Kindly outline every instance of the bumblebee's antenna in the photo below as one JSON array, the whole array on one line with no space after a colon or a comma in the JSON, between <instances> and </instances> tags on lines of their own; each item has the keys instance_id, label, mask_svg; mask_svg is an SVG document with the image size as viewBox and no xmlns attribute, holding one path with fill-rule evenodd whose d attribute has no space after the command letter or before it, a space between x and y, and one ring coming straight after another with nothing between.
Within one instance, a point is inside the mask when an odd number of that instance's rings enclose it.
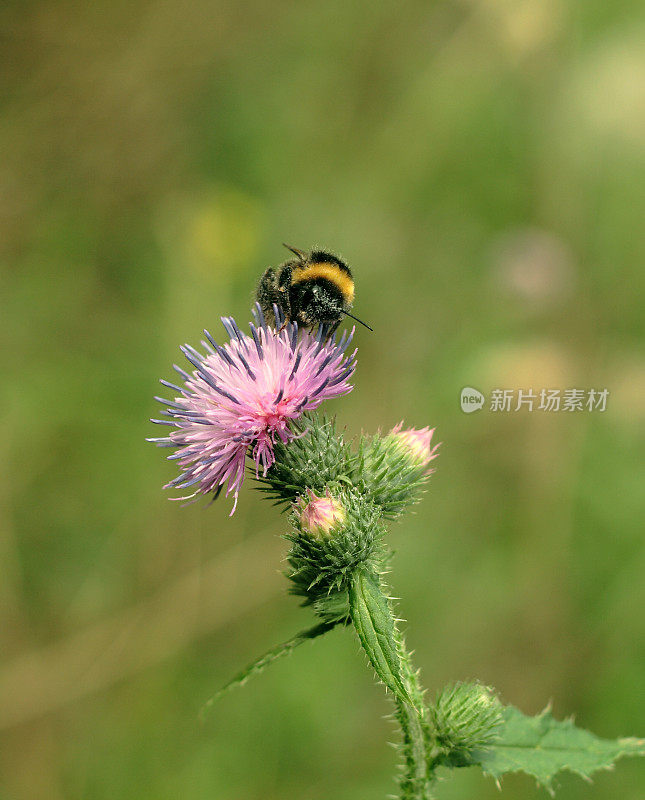
<instances>
[{"instance_id":1,"label":"bumblebee's antenna","mask_svg":"<svg viewBox=\"0 0 645 800\"><path fill-rule=\"evenodd\" d=\"M306 253L283 242L283 246L287 249L294 253L301 260L306 260Z\"/></svg>"},{"instance_id":2,"label":"bumblebee's antenna","mask_svg":"<svg viewBox=\"0 0 645 800\"><path fill-rule=\"evenodd\" d=\"M350 313L346 311L342 311L342 313L346 314L348 316L358 322L369 330L373 332L373 328L372 328L360 319Z\"/></svg>"}]
</instances>

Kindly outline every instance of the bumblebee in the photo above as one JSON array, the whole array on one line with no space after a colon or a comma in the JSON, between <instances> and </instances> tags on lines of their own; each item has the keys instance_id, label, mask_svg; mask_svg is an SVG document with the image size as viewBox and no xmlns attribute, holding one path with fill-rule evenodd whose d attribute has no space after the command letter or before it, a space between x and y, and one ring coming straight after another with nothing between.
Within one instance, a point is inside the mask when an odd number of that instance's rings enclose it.
<instances>
[{"instance_id":1,"label":"bumblebee","mask_svg":"<svg viewBox=\"0 0 645 800\"><path fill-rule=\"evenodd\" d=\"M326 251L314 250L309 253L284 244L296 257L285 262L276 268L270 267L264 273L257 288L256 297L267 321L274 319L274 304L282 313L286 322L295 321L300 325L309 328L324 326L331 330L335 328L345 314L371 330L370 326L350 313L354 298L354 280L349 266L338 257Z\"/></svg>"}]
</instances>

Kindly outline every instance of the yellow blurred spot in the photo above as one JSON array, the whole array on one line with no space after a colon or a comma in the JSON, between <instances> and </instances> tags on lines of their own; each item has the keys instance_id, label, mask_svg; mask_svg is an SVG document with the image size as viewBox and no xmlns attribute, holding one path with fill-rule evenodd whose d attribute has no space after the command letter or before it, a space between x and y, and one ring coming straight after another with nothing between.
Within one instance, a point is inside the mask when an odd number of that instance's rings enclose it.
<instances>
[{"instance_id":1,"label":"yellow blurred spot","mask_svg":"<svg viewBox=\"0 0 645 800\"><path fill-rule=\"evenodd\" d=\"M218 270L231 271L247 266L257 255L260 231L262 226L262 211L258 201L234 189L226 189L207 199L195 208L186 230L186 249L193 257L196 268L201 269L215 266Z\"/></svg>"},{"instance_id":2,"label":"yellow blurred spot","mask_svg":"<svg viewBox=\"0 0 645 800\"><path fill-rule=\"evenodd\" d=\"M264 215L261 203L256 199L232 187L219 187L205 195L194 197L174 197L165 203L158 215L158 228L160 241L167 252L170 269L177 266L184 276L192 274L194 278L216 285L228 285L235 273L246 271L257 258L260 239L264 225Z\"/></svg>"},{"instance_id":3,"label":"yellow blurred spot","mask_svg":"<svg viewBox=\"0 0 645 800\"><path fill-rule=\"evenodd\" d=\"M499 388L517 389L566 388L576 385L576 370L568 354L557 344L549 342L539 342L532 344L499 346L482 354L477 370L481 385Z\"/></svg>"},{"instance_id":4,"label":"yellow blurred spot","mask_svg":"<svg viewBox=\"0 0 645 800\"><path fill-rule=\"evenodd\" d=\"M555 38L560 26L561 11L559 3L554 0L542 0L538 2L528 0L525 2L513 3L506 13L504 31L506 43L510 50L519 55L523 55L538 50L548 44Z\"/></svg>"},{"instance_id":5,"label":"yellow blurred spot","mask_svg":"<svg viewBox=\"0 0 645 800\"><path fill-rule=\"evenodd\" d=\"M581 122L590 132L642 147L645 143L645 43L642 36L633 35L616 40L593 51L572 77L565 98L565 125L568 129L571 118L575 116L575 130L579 129Z\"/></svg>"},{"instance_id":6,"label":"yellow blurred spot","mask_svg":"<svg viewBox=\"0 0 645 800\"><path fill-rule=\"evenodd\" d=\"M501 44L510 55L520 57L533 53L548 45L555 39L562 27L563 9L561 0L508 0L478 0L477 4L486 16Z\"/></svg>"}]
</instances>

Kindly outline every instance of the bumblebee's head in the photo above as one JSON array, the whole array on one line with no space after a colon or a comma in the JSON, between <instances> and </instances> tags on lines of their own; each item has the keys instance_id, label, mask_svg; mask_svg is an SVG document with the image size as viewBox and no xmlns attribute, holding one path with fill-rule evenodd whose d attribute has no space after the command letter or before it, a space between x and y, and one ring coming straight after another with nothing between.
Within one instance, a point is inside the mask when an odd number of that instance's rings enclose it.
<instances>
[{"instance_id":1,"label":"bumblebee's head","mask_svg":"<svg viewBox=\"0 0 645 800\"><path fill-rule=\"evenodd\" d=\"M292 272L289 294L291 309L294 317L306 325L311 327L324 323L334 323L340 321L343 315L349 316L366 325L349 313L354 299L354 283L351 271L345 262L338 257L326 251L315 250L308 254L289 246L288 248L298 256L298 261L291 264Z\"/></svg>"},{"instance_id":2,"label":"bumblebee's head","mask_svg":"<svg viewBox=\"0 0 645 800\"><path fill-rule=\"evenodd\" d=\"M292 301L294 309L297 309L297 315L301 321L310 326L326 322L336 322L340 319L348 303L342 291L334 282L322 277L315 277L292 285Z\"/></svg>"},{"instance_id":3,"label":"bumblebee's head","mask_svg":"<svg viewBox=\"0 0 645 800\"><path fill-rule=\"evenodd\" d=\"M295 316L307 325L311 326L326 322L332 323L339 321L343 313L351 308L354 295L354 283L349 268L337 257L323 251L314 251L300 260L294 267L291 280L290 299Z\"/></svg>"}]
</instances>

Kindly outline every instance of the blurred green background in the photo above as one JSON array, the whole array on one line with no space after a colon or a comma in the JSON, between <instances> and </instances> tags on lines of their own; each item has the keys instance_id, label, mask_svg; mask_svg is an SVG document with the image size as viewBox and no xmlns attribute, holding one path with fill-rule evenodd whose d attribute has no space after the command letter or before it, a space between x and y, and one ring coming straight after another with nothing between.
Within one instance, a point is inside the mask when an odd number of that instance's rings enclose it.
<instances>
[{"instance_id":1,"label":"blurred green background","mask_svg":"<svg viewBox=\"0 0 645 800\"><path fill-rule=\"evenodd\" d=\"M3 437L0 491L1 800L105 799L368 800L394 792L394 730L383 688L375 685L350 629L306 646L223 701L203 725L197 711L214 690L255 656L312 620L285 591L283 520L246 484L232 520L229 501L179 508L160 488L175 472L143 437L152 435L158 377L170 378L180 342L198 343L203 326L221 336L220 315L248 319L252 290L262 270L286 257L281 242L336 249L355 267L358 314L376 329L357 332L359 363L353 394L327 405L350 434L395 424L436 425L443 449L428 493L413 515L391 529L396 556L391 580L425 684L433 691L450 680L477 678L498 688L504 700L535 714L551 699L555 711L606 737L645 734L645 545L643 540L645 425L645 13L637 1L473 0L428 3L300 2L9 2L1 8L0 224ZM458 392L463 388L609 388L606 413L461 413ZM627 760L589 785L569 775L561 780L562 800L645 797L645 764ZM494 783L470 769L440 787L443 800L498 798ZM505 779L504 800L545 797L527 777Z\"/></svg>"}]
</instances>

